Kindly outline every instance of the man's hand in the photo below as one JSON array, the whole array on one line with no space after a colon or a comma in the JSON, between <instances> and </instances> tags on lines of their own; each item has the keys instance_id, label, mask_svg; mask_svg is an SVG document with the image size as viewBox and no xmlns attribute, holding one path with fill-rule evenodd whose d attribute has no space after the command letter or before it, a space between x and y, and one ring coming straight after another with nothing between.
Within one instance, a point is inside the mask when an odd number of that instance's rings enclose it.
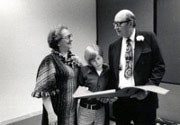
<instances>
[{"instance_id":1,"label":"man's hand","mask_svg":"<svg viewBox=\"0 0 180 125\"><path fill-rule=\"evenodd\" d=\"M102 98L97 98L97 100L103 103L109 103L107 102L112 103L114 102L119 98L115 97L109 97L111 98L107 97L100 97Z\"/></svg>"},{"instance_id":2,"label":"man's hand","mask_svg":"<svg viewBox=\"0 0 180 125\"><path fill-rule=\"evenodd\" d=\"M109 102L109 98L105 97L99 97L101 98L97 98L97 100L103 103L108 103Z\"/></svg>"},{"instance_id":3,"label":"man's hand","mask_svg":"<svg viewBox=\"0 0 180 125\"><path fill-rule=\"evenodd\" d=\"M109 97L109 102L112 103L116 101L117 101L118 98L116 97L111 97L110 99Z\"/></svg>"},{"instance_id":4,"label":"man's hand","mask_svg":"<svg viewBox=\"0 0 180 125\"><path fill-rule=\"evenodd\" d=\"M133 93L132 97L131 95L130 98L135 98L139 100L141 100L145 99L148 95L149 92L142 90L137 91L134 95Z\"/></svg>"}]
</instances>

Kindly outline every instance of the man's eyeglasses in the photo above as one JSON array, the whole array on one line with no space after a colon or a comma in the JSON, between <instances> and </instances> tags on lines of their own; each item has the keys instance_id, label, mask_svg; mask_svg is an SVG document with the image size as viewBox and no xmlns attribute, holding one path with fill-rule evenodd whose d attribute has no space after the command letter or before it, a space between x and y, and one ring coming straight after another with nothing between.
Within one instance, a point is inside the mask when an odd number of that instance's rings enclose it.
<instances>
[{"instance_id":1,"label":"man's eyeglasses","mask_svg":"<svg viewBox=\"0 0 180 125\"><path fill-rule=\"evenodd\" d=\"M71 39L73 35L71 34L68 35L60 38L63 39L70 40Z\"/></svg>"},{"instance_id":2,"label":"man's eyeglasses","mask_svg":"<svg viewBox=\"0 0 180 125\"><path fill-rule=\"evenodd\" d=\"M121 27L123 23L126 23L132 21L130 20L124 20L126 21L117 22L113 22L113 26L116 27Z\"/></svg>"}]
</instances>

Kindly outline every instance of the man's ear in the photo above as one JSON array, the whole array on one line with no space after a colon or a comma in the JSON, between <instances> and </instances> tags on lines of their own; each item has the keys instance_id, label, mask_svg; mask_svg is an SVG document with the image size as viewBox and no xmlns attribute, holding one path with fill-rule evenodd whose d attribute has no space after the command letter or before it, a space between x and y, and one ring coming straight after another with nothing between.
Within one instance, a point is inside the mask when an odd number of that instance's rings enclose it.
<instances>
[{"instance_id":1,"label":"man's ear","mask_svg":"<svg viewBox=\"0 0 180 125\"><path fill-rule=\"evenodd\" d=\"M133 27L134 25L134 21L132 21L134 20L130 21L128 25Z\"/></svg>"}]
</instances>

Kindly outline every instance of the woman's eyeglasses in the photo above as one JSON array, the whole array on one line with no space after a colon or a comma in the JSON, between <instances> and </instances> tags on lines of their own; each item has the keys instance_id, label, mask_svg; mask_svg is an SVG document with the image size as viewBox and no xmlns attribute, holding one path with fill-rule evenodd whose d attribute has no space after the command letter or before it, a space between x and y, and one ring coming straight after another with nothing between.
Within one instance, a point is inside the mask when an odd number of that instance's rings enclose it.
<instances>
[{"instance_id":1,"label":"woman's eyeglasses","mask_svg":"<svg viewBox=\"0 0 180 125\"><path fill-rule=\"evenodd\" d=\"M73 35L71 34L68 35L60 38L63 39L70 40L71 39Z\"/></svg>"}]
</instances>

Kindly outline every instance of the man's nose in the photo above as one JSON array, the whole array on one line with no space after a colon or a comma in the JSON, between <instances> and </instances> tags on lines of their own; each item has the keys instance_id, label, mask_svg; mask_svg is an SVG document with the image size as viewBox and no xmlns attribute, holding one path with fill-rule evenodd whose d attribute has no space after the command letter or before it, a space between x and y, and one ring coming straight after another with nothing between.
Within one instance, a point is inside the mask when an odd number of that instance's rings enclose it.
<instances>
[{"instance_id":1,"label":"man's nose","mask_svg":"<svg viewBox=\"0 0 180 125\"><path fill-rule=\"evenodd\" d=\"M114 29L117 29L119 27L116 25L114 25Z\"/></svg>"},{"instance_id":2,"label":"man's nose","mask_svg":"<svg viewBox=\"0 0 180 125\"><path fill-rule=\"evenodd\" d=\"M71 41L73 41L73 38L71 37L68 39Z\"/></svg>"},{"instance_id":3,"label":"man's nose","mask_svg":"<svg viewBox=\"0 0 180 125\"><path fill-rule=\"evenodd\" d=\"M99 65L100 61L99 62L97 59L96 64Z\"/></svg>"}]
</instances>

